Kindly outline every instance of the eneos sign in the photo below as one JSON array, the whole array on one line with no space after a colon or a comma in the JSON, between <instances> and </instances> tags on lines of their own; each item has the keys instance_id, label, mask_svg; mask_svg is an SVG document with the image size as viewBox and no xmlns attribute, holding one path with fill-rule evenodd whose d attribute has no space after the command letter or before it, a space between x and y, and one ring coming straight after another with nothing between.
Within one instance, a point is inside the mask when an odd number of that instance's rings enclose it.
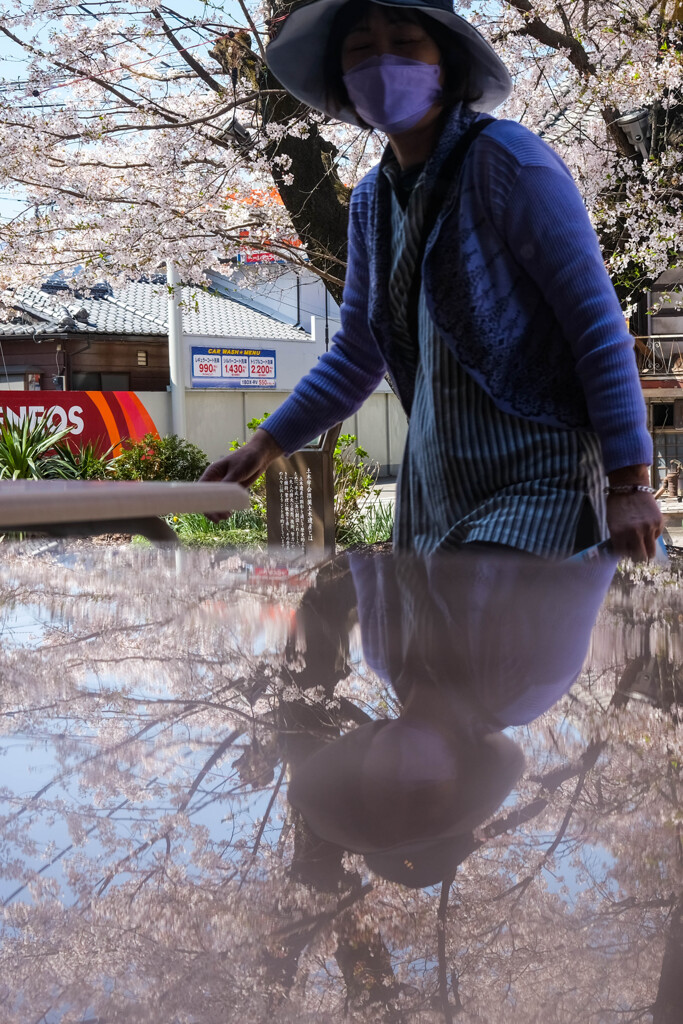
<instances>
[{"instance_id":1,"label":"eneos sign","mask_svg":"<svg viewBox=\"0 0 683 1024\"><path fill-rule=\"evenodd\" d=\"M125 438L140 440L147 432L158 436L158 432L152 419L137 395L132 392L69 391L65 392L27 391L0 391L0 422L19 426L28 419L31 425L47 415L56 432L67 427L73 428L66 440L74 449L90 442L102 451L117 445Z\"/></svg>"}]
</instances>

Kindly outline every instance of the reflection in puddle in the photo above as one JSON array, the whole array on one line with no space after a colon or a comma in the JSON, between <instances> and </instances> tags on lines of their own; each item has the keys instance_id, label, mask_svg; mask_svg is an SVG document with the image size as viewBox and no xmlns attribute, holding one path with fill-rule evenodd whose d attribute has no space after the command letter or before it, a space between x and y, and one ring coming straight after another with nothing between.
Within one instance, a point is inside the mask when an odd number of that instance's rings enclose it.
<instances>
[{"instance_id":1,"label":"reflection in puddle","mask_svg":"<svg viewBox=\"0 0 683 1024\"><path fill-rule=\"evenodd\" d=\"M679 725L683 601L673 569L618 574L603 603L614 565L600 561L569 567L479 555L426 563L353 555L314 569L279 576L221 555L144 549L58 548L37 553L7 547L0 576L3 634L1 657L0 895L3 902L0 998L2 1024L121 1021L160 1024L322 1020L540 1022L679 1021L683 922Z\"/></svg>"}]
</instances>

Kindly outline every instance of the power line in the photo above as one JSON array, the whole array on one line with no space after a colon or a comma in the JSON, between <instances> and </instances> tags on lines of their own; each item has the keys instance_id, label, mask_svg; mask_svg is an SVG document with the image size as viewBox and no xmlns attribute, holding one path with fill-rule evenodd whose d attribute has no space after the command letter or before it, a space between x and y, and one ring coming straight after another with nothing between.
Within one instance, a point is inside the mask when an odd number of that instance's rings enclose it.
<instances>
[{"instance_id":1,"label":"power line","mask_svg":"<svg viewBox=\"0 0 683 1024\"><path fill-rule=\"evenodd\" d=\"M101 71L95 71L90 74L86 73L79 77L48 87L44 90L34 89L32 95L37 96L57 89L87 81L92 81L94 77L100 78L104 75L123 70L128 71L133 68L158 60L166 56L172 56L175 52L182 53L227 38L231 38L234 32L240 30L233 28L223 35L177 50L168 51L159 55L154 55L144 60L105 69Z\"/></svg>"}]
</instances>

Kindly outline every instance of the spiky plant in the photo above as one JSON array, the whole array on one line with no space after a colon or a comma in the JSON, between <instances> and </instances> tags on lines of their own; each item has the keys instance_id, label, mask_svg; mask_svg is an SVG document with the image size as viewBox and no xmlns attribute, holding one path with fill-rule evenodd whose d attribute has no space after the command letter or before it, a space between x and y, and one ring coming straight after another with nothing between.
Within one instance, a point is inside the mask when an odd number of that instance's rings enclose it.
<instances>
[{"instance_id":1,"label":"spiky plant","mask_svg":"<svg viewBox=\"0 0 683 1024\"><path fill-rule=\"evenodd\" d=\"M69 465L58 452L54 452L55 446L65 439L72 430L71 426L55 431L49 422L47 413L37 420L27 417L19 424L10 424L5 421L0 426L0 479L68 479L73 478Z\"/></svg>"}]
</instances>

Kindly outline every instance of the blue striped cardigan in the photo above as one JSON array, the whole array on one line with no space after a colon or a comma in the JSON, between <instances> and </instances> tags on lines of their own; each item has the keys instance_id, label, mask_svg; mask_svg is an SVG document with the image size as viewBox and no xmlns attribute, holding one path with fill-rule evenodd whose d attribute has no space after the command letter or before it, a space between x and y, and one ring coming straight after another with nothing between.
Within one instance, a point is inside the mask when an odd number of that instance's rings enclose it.
<instances>
[{"instance_id":1,"label":"blue striped cardigan","mask_svg":"<svg viewBox=\"0 0 683 1024\"><path fill-rule=\"evenodd\" d=\"M460 184L445 203L429 241L423 266L423 279L429 311L443 339L460 362L503 411L551 426L594 430L600 439L606 472L652 461L652 445L630 336L583 201L563 161L541 139L514 121L495 121L478 137L464 164ZM341 313L342 324L329 350L266 423L266 429L288 454L330 426L354 413L390 369L401 394L411 387L395 357L387 291L390 239L376 205L377 167L354 190L350 207L348 267ZM441 162L477 114L460 106L454 108L425 171L434 180Z\"/></svg>"}]
</instances>

